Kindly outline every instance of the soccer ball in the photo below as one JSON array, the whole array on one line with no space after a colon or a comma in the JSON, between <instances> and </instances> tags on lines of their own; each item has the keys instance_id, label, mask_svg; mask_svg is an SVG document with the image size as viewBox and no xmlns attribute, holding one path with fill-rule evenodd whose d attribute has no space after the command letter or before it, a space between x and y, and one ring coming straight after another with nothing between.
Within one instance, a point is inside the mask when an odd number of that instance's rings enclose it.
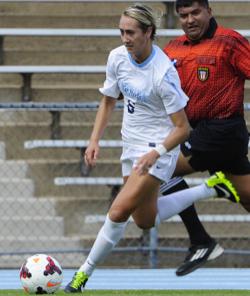
<instances>
[{"instance_id":1,"label":"soccer ball","mask_svg":"<svg viewBox=\"0 0 250 296\"><path fill-rule=\"evenodd\" d=\"M20 272L20 279L23 287L26 292L36 294L49 294L53 293L58 290L62 282L63 278L63 274L62 269L59 263L52 257L48 255L44 254L37 254L30 257L25 261L21 267Z\"/></svg>"}]
</instances>

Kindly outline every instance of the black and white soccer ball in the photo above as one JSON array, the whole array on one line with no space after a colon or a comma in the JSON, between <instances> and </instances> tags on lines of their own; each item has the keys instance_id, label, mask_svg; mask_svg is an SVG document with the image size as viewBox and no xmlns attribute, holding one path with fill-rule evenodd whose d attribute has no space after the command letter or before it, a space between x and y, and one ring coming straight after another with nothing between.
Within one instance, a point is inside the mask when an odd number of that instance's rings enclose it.
<instances>
[{"instance_id":1,"label":"black and white soccer ball","mask_svg":"<svg viewBox=\"0 0 250 296\"><path fill-rule=\"evenodd\" d=\"M21 267L20 272L20 278L23 288L27 293L34 294L51 294L57 291L60 287L62 283L63 279L63 272L61 267L57 260L50 256L45 254L37 254L30 257L25 261Z\"/></svg>"}]
</instances>

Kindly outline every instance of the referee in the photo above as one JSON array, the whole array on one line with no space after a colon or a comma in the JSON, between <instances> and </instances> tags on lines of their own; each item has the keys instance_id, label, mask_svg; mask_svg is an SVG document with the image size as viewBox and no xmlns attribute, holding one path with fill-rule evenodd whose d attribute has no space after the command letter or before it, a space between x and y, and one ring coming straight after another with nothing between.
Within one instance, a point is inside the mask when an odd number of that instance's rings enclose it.
<instances>
[{"instance_id":1,"label":"referee","mask_svg":"<svg viewBox=\"0 0 250 296\"><path fill-rule=\"evenodd\" d=\"M188 140L182 146L182 153L175 172L175 176L182 176L193 172L206 171L212 174L216 171L223 171L228 179L233 183L240 196L242 206L250 212L250 164L247 156L249 136L244 117L244 86L245 80L250 78L250 48L248 40L233 30L225 28L217 24L207 0L176 0L176 10L181 26L185 33L165 46L164 51L172 60L175 65L180 77L182 88L190 99L185 110L191 126L193 129ZM180 214L189 234L191 245L184 261L175 273L179 276L188 274L201 266L209 260L214 259L223 253L223 248L212 238L207 233L199 220L195 208L191 206ZM161 188L165 195L188 187L184 180L180 177L170 182L169 186L165 184Z\"/></svg>"}]
</instances>

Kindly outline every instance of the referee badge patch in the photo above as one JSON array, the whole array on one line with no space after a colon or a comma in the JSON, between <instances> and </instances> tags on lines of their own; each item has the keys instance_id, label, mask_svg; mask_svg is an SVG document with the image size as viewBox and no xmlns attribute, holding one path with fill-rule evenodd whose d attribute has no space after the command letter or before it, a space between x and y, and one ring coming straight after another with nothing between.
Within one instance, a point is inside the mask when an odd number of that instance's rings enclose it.
<instances>
[{"instance_id":1,"label":"referee badge patch","mask_svg":"<svg viewBox=\"0 0 250 296\"><path fill-rule=\"evenodd\" d=\"M198 67L197 71L198 79L201 81L206 81L208 79L209 75L209 68L207 67Z\"/></svg>"}]
</instances>

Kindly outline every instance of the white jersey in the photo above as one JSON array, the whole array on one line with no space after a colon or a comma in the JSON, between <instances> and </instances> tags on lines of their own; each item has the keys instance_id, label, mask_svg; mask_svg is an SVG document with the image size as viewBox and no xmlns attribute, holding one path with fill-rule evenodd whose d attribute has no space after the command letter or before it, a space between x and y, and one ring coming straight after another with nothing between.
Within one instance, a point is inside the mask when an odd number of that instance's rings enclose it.
<instances>
[{"instance_id":1,"label":"white jersey","mask_svg":"<svg viewBox=\"0 0 250 296\"><path fill-rule=\"evenodd\" d=\"M106 79L102 88L100 88L100 92L104 95L116 98L122 93L124 97L124 110L122 128L122 138L126 143L137 144L144 144L153 143L158 144L163 142L173 128L173 124L168 115L178 111L186 105L188 98L182 90L177 72L169 59L163 51L157 46L153 44L152 52L150 56L141 64L136 63L128 52L125 46L121 46L111 51L108 59L106 71Z\"/></svg>"}]
</instances>

